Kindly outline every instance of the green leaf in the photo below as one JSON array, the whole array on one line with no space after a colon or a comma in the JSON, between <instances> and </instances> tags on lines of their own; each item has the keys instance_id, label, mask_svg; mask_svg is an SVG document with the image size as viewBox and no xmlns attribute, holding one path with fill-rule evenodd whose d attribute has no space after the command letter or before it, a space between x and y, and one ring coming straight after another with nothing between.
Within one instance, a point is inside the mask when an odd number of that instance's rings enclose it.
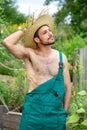
<instances>
[{"instance_id":1,"label":"green leaf","mask_svg":"<svg viewBox=\"0 0 87 130\"><path fill-rule=\"evenodd\" d=\"M87 126L87 119L85 120L80 124L83 125Z\"/></svg>"},{"instance_id":2,"label":"green leaf","mask_svg":"<svg viewBox=\"0 0 87 130\"><path fill-rule=\"evenodd\" d=\"M78 92L79 95L84 96L86 95L86 91L82 90L83 91Z\"/></svg>"},{"instance_id":3,"label":"green leaf","mask_svg":"<svg viewBox=\"0 0 87 130\"><path fill-rule=\"evenodd\" d=\"M85 109L83 108L78 109L76 112L79 113L85 113Z\"/></svg>"},{"instance_id":4,"label":"green leaf","mask_svg":"<svg viewBox=\"0 0 87 130\"><path fill-rule=\"evenodd\" d=\"M71 116L70 116L67 122L68 124L71 123L75 123L79 121L80 117L75 113Z\"/></svg>"}]
</instances>

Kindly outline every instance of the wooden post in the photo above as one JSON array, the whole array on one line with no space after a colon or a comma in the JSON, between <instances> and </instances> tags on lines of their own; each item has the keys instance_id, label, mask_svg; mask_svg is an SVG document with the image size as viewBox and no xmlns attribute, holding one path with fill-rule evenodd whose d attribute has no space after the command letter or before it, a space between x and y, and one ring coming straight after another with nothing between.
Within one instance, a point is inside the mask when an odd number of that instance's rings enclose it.
<instances>
[{"instance_id":1,"label":"wooden post","mask_svg":"<svg viewBox=\"0 0 87 130\"><path fill-rule=\"evenodd\" d=\"M21 113L15 112L13 112L9 111L8 113L4 113L3 116L3 128L9 128L11 130L18 130L21 116Z\"/></svg>"},{"instance_id":2,"label":"wooden post","mask_svg":"<svg viewBox=\"0 0 87 130\"><path fill-rule=\"evenodd\" d=\"M3 130L3 121L2 116L3 118L3 113L6 113L7 111L7 109L3 106L5 105L0 105L0 130Z\"/></svg>"},{"instance_id":3,"label":"wooden post","mask_svg":"<svg viewBox=\"0 0 87 130\"><path fill-rule=\"evenodd\" d=\"M84 82L85 86L87 85L87 82L86 82L87 81L87 48L82 48L77 50L77 51L75 52L75 55L74 55L74 66L77 59L77 55L79 55L80 56L80 66L82 67L82 73L80 74L80 77L79 77L80 78L80 83L79 86L80 88L83 87L82 84ZM77 78L75 73L73 74L73 84L75 85L77 81ZM84 81L85 81L85 82Z\"/></svg>"}]
</instances>

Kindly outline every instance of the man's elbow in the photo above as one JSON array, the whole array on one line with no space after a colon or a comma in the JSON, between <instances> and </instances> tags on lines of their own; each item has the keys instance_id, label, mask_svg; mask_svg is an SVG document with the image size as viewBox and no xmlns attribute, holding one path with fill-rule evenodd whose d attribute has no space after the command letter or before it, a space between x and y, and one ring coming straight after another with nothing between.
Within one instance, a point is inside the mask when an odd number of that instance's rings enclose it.
<instances>
[{"instance_id":1,"label":"man's elbow","mask_svg":"<svg viewBox=\"0 0 87 130\"><path fill-rule=\"evenodd\" d=\"M9 44L7 40L5 38L2 43L6 48L9 48Z\"/></svg>"},{"instance_id":2,"label":"man's elbow","mask_svg":"<svg viewBox=\"0 0 87 130\"><path fill-rule=\"evenodd\" d=\"M7 46L7 40L4 39L2 43L4 46Z\"/></svg>"}]
</instances>

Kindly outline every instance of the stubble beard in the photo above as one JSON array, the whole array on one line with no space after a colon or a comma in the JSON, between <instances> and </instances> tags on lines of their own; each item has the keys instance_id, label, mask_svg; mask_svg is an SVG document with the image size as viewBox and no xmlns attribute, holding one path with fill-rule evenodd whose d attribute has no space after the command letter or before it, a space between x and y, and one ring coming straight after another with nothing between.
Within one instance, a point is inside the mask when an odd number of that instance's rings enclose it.
<instances>
[{"instance_id":1,"label":"stubble beard","mask_svg":"<svg viewBox=\"0 0 87 130\"><path fill-rule=\"evenodd\" d=\"M55 44L55 42L49 43L45 43L41 42L41 44L45 46L49 46Z\"/></svg>"},{"instance_id":2,"label":"stubble beard","mask_svg":"<svg viewBox=\"0 0 87 130\"><path fill-rule=\"evenodd\" d=\"M51 42L45 43L40 39L42 45L47 46L49 46L55 44L55 41Z\"/></svg>"}]
</instances>

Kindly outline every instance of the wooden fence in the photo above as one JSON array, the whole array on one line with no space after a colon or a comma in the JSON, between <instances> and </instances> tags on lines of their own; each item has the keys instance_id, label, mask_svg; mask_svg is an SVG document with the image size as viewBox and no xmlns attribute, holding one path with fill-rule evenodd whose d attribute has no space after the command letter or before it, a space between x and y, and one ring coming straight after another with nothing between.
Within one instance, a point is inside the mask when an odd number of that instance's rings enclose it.
<instances>
[{"instance_id":1,"label":"wooden fence","mask_svg":"<svg viewBox=\"0 0 87 130\"><path fill-rule=\"evenodd\" d=\"M81 86L83 81L87 81L87 48L82 48L77 51L76 52L74 58L74 65L77 59L78 54L80 57L80 64L82 68L82 73L80 75L80 86ZM76 76L76 74L74 74L73 79L73 83L75 84L77 79Z\"/></svg>"},{"instance_id":2,"label":"wooden fence","mask_svg":"<svg viewBox=\"0 0 87 130\"><path fill-rule=\"evenodd\" d=\"M8 112L4 106L0 106L0 130L4 130L5 127L6 129L7 130L18 130L21 116L21 113L15 112L8 111L10 112Z\"/></svg>"}]
</instances>

